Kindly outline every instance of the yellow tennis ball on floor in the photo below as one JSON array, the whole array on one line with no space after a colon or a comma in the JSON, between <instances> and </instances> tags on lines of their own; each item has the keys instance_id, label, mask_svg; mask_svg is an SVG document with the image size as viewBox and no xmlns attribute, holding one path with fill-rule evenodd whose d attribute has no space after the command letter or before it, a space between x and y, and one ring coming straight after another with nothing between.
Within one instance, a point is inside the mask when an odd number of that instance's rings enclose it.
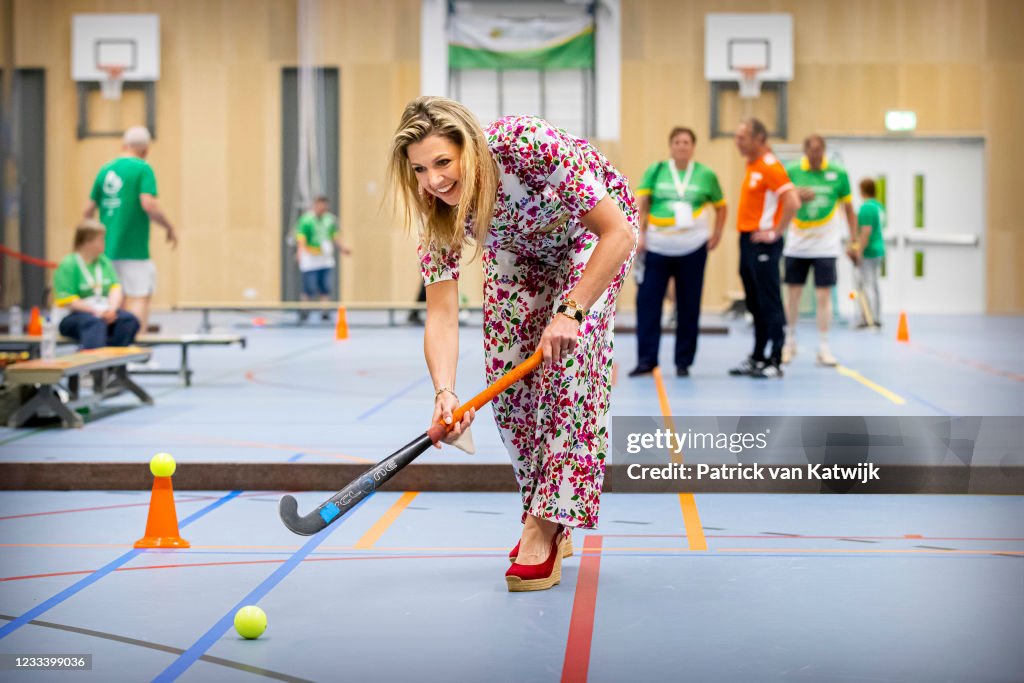
<instances>
[{"instance_id":1,"label":"yellow tennis ball on floor","mask_svg":"<svg viewBox=\"0 0 1024 683\"><path fill-rule=\"evenodd\" d=\"M266 630L267 624L267 617L263 610L259 607L250 605L243 607L237 611L234 620L234 625L237 632L243 637L247 639L256 639Z\"/></svg>"},{"instance_id":2,"label":"yellow tennis ball on floor","mask_svg":"<svg viewBox=\"0 0 1024 683\"><path fill-rule=\"evenodd\" d=\"M849 293L849 298L852 300L856 299L857 294L855 290L851 290Z\"/></svg>"},{"instance_id":3,"label":"yellow tennis ball on floor","mask_svg":"<svg viewBox=\"0 0 1024 683\"><path fill-rule=\"evenodd\" d=\"M157 477L168 477L172 476L176 469L176 463L173 457L168 453L158 453L150 460L150 469L153 475Z\"/></svg>"}]
</instances>

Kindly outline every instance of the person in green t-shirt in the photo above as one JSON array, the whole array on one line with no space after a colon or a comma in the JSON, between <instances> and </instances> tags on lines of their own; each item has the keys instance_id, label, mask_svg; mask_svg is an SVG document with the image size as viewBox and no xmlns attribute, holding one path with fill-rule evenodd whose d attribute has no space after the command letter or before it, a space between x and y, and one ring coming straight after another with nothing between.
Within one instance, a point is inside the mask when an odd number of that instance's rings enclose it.
<instances>
[{"instance_id":1,"label":"person in green t-shirt","mask_svg":"<svg viewBox=\"0 0 1024 683\"><path fill-rule=\"evenodd\" d=\"M147 330L151 297L155 291L156 269L150 257L150 220L166 229L166 238L173 248L177 246L176 231L159 207L157 200L157 183L152 169L145 160L152 139L146 127L136 126L124 132L122 155L102 167L95 178L84 214L87 219L93 218L99 211L99 219L106 228L106 256L111 260L123 286L126 308L137 317L142 328Z\"/></svg>"},{"instance_id":2,"label":"person in green t-shirt","mask_svg":"<svg viewBox=\"0 0 1024 683\"><path fill-rule=\"evenodd\" d=\"M122 289L111 261L104 253L106 231L103 225L94 220L85 220L75 230L74 251L60 262L54 273L53 282L56 306L68 308L71 312L60 321L59 330L62 335L77 340L82 350L108 346L127 346L132 344L139 329L139 322L133 314L121 308L124 299Z\"/></svg>"},{"instance_id":3,"label":"person in green t-shirt","mask_svg":"<svg viewBox=\"0 0 1024 683\"><path fill-rule=\"evenodd\" d=\"M687 377L697 350L700 307L707 255L720 241L726 218L726 203L716 175L710 168L692 159L697 137L691 128L676 127L669 134L669 159L656 162L648 167L636 192L640 214L640 231L634 272L639 284L637 296L638 365L629 373L631 377L649 374L658 366L662 305L669 283L675 283L676 315L675 362L678 376ZM713 224L709 217L712 208L714 213Z\"/></svg>"},{"instance_id":4,"label":"person in green t-shirt","mask_svg":"<svg viewBox=\"0 0 1024 683\"><path fill-rule=\"evenodd\" d=\"M295 233L297 245L296 257L302 277L302 300L329 300L331 295L331 282L336 262L334 254L336 250L347 256L352 252L341 243L340 232L337 217L329 211L329 199L325 196L319 196L315 200L311 209L300 216L295 226ZM325 310L321 316L325 320L329 318L329 314ZM300 321L306 320L306 312L301 312Z\"/></svg>"},{"instance_id":5,"label":"person in green t-shirt","mask_svg":"<svg viewBox=\"0 0 1024 683\"><path fill-rule=\"evenodd\" d=\"M861 197L864 201L858 212L859 235L857 240L851 244L848 254L857 267L861 294L865 299L875 327L881 327L880 317L881 313L879 286L879 277L885 252L883 235L886 219L885 207L876 199L876 182L870 178L863 178L859 184ZM858 307L858 329L869 327L869 322L864 318L863 309Z\"/></svg>"},{"instance_id":6,"label":"person in green t-shirt","mask_svg":"<svg viewBox=\"0 0 1024 683\"><path fill-rule=\"evenodd\" d=\"M827 343L832 315L832 293L838 279L837 262L842 253L843 232L847 231L851 242L857 238L856 218L853 209L848 172L826 156L826 142L822 136L813 133L804 140L804 157L787 165L786 170L795 186L802 203L787 233L783 252L785 266L787 334L782 357L782 363L790 363L797 351L797 332L799 324L799 309L804 287L811 269L814 273L816 320L819 338L817 364L833 368L838 362Z\"/></svg>"}]
</instances>

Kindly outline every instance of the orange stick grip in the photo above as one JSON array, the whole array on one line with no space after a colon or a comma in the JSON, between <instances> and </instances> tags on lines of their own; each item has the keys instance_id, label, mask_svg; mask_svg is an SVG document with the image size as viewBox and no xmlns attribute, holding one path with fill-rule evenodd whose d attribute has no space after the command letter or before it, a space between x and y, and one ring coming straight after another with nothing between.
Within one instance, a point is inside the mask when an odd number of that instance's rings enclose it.
<instances>
[{"instance_id":1,"label":"orange stick grip","mask_svg":"<svg viewBox=\"0 0 1024 683\"><path fill-rule=\"evenodd\" d=\"M467 402L454 411L452 425L445 425L446 429L450 430L454 425L461 421L466 412L472 409L479 409L487 404L495 397L523 378L534 370L543 361L543 354L542 350L538 350L525 361L511 370L505 375Z\"/></svg>"},{"instance_id":2,"label":"orange stick grip","mask_svg":"<svg viewBox=\"0 0 1024 683\"><path fill-rule=\"evenodd\" d=\"M434 444L441 440L448 431L461 421L466 412L472 409L479 409L488 403L495 397L533 371L543 361L543 354L542 350L537 350L532 356L491 385L468 402L454 410L452 422L449 426L440 421L429 428L427 432Z\"/></svg>"}]
</instances>

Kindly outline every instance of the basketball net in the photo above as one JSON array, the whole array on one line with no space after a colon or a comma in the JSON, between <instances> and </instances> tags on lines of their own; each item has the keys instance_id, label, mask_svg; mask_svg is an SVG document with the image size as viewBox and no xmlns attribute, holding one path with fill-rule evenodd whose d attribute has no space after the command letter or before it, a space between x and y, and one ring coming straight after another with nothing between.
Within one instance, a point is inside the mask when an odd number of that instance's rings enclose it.
<instances>
[{"instance_id":1,"label":"basketball net","mask_svg":"<svg viewBox=\"0 0 1024 683\"><path fill-rule=\"evenodd\" d=\"M753 116L753 108L754 100L760 96L761 90L761 83L760 76L764 69L763 67L755 66L741 66L736 68L740 73L740 77L738 81L739 89L739 96L744 104L744 115L748 117Z\"/></svg>"},{"instance_id":2,"label":"basketball net","mask_svg":"<svg viewBox=\"0 0 1024 683\"><path fill-rule=\"evenodd\" d=\"M109 100L120 100L122 95L123 78L124 66L116 65L99 65L98 68L105 73L105 77L100 81L101 87L101 93L103 98Z\"/></svg>"}]
</instances>

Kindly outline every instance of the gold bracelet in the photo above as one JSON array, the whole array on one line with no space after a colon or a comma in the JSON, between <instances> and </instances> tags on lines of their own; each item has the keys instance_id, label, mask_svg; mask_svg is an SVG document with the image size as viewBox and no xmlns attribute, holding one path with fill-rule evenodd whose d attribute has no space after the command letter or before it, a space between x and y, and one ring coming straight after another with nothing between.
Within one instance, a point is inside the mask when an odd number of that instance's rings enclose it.
<instances>
[{"instance_id":1,"label":"gold bracelet","mask_svg":"<svg viewBox=\"0 0 1024 683\"><path fill-rule=\"evenodd\" d=\"M454 398L455 396L456 401L460 401L458 397L453 390L445 386L443 386L436 390L435 395L435 401L442 393L446 392L450 393Z\"/></svg>"}]
</instances>

